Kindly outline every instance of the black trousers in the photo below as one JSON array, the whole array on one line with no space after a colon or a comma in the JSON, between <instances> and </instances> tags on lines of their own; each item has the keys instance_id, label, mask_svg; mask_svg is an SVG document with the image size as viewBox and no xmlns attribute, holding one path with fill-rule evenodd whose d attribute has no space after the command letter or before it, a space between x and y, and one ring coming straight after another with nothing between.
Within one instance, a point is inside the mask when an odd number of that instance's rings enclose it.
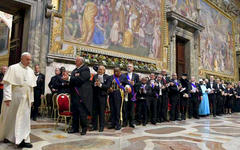
<instances>
[{"instance_id":1,"label":"black trousers","mask_svg":"<svg viewBox=\"0 0 240 150\"><path fill-rule=\"evenodd\" d=\"M171 109L170 112L170 119L171 121L175 121L178 117L179 111L178 109L179 105L179 100L178 96L173 96L171 97L170 98Z\"/></svg>"},{"instance_id":2,"label":"black trousers","mask_svg":"<svg viewBox=\"0 0 240 150\"><path fill-rule=\"evenodd\" d=\"M109 101L110 105L111 117L112 126L120 126L120 121L121 117L120 119L121 115L120 117L121 110L122 100L121 94L119 90L118 90L116 91L115 91L109 95Z\"/></svg>"},{"instance_id":3,"label":"black trousers","mask_svg":"<svg viewBox=\"0 0 240 150\"><path fill-rule=\"evenodd\" d=\"M99 124L100 128L104 128L105 118L105 110L106 106L107 96L96 96L95 98L94 96L93 105L93 116L92 120L93 128L97 129L98 127L98 121L99 119Z\"/></svg>"},{"instance_id":4,"label":"black trousers","mask_svg":"<svg viewBox=\"0 0 240 150\"><path fill-rule=\"evenodd\" d=\"M129 122L129 124L133 124L134 109L134 102L132 101L130 95L128 101L124 101L123 106L123 124L127 125Z\"/></svg>"},{"instance_id":5,"label":"black trousers","mask_svg":"<svg viewBox=\"0 0 240 150\"><path fill-rule=\"evenodd\" d=\"M161 113L160 118L161 116L162 121L167 121L168 120L167 116L168 110L168 96L165 94L163 94L162 97L161 107L160 110L161 108Z\"/></svg>"},{"instance_id":6,"label":"black trousers","mask_svg":"<svg viewBox=\"0 0 240 150\"><path fill-rule=\"evenodd\" d=\"M209 99L210 109L214 117L215 115L216 117L216 103L217 105L216 100L216 95L214 94L210 94L208 95Z\"/></svg>"},{"instance_id":7,"label":"black trousers","mask_svg":"<svg viewBox=\"0 0 240 150\"><path fill-rule=\"evenodd\" d=\"M157 100L157 113L156 117L157 119L155 120L160 121L162 120L162 106L163 96L161 95L160 97L160 94Z\"/></svg>"},{"instance_id":8,"label":"black trousers","mask_svg":"<svg viewBox=\"0 0 240 150\"><path fill-rule=\"evenodd\" d=\"M34 91L34 101L32 111L32 115L31 113L32 118L36 119L38 117L39 111L39 107L41 104L41 91L35 90Z\"/></svg>"},{"instance_id":9,"label":"black trousers","mask_svg":"<svg viewBox=\"0 0 240 150\"><path fill-rule=\"evenodd\" d=\"M186 115L188 104L188 98L186 98L182 96L180 98L180 110L182 119L183 119L187 116Z\"/></svg>"},{"instance_id":10,"label":"black trousers","mask_svg":"<svg viewBox=\"0 0 240 150\"><path fill-rule=\"evenodd\" d=\"M148 108L149 116L151 123L156 123L157 108L157 99L158 98L150 97L148 99Z\"/></svg>"},{"instance_id":11,"label":"black trousers","mask_svg":"<svg viewBox=\"0 0 240 150\"><path fill-rule=\"evenodd\" d=\"M86 129L87 127L88 120L87 122L88 111L85 105L83 104L85 103L79 103L79 104L74 106L74 105L72 106L73 120L72 129L75 131L79 131L79 121L80 119L80 124L82 128L82 129Z\"/></svg>"},{"instance_id":12,"label":"black trousers","mask_svg":"<svg viewBox=\"0 0 240 150\"><path fill-rule=\"evenodd\" d=\"M191 97L189 99L189 118L193 117L192 116L196 118L197 117L199 116L199 102L198 95L194 94L191 94Z\"/></svg>"},{"instance_id":13,"label":"black trousers","mask_svg":"<svg viewBox=\"0 0 240 150\"><path fill-rule=\"evenodd\" d=\"M1 113L1 109L3 98L3 90L1 88L0 93L0 115Z\"/></svg>"},{"instance_id":14,"label":"black trousers","mask_svg":"<svg viewBox=\"0 0 240 150\"><path fill-rule=\"evenodd\" d=\"M216 104L217 102L216 107L217 107L216 110L216 114L219 115L223 113L224 106L223 97L222 98L221 94L217 94L216 97Z\"/></svg>"},{"instance_id":15,"label":"black trousers","mask_svg":"<svg viewBox=\"0 0 240 150\"><path fill-rule=\"evenodd\" d=\"M142 124L147 124L148 120L148 107L147 100L145 99L141 99L137 100L138 104L137 102L138 107L139 115L138 121L144 123Z\"/></svg>"}]
</instances>

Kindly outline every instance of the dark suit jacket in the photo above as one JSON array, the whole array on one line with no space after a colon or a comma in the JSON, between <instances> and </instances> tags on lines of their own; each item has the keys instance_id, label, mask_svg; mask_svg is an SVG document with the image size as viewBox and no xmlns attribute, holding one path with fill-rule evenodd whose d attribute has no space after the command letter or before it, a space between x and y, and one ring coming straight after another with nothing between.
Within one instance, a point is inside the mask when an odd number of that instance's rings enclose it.
<instances>
[{"instance_id":1,"label":"dark suit jacket","mask_svg":"<svg viewBox=\"0 0 240 150\"><path fill-rule=\"evenodd\" d=\"M201 84L195 83L196 88L197 86L198 92L196 92L196 94L198 97L202 96L202 91L200 85ZM189 82L189 91L190 95L192 95L194 94L190 92L193 88L192 89L192 84L193 83Z\"/></svg>"},{"instance_id":2,"label":"dark suit jacket","mask_svg":"<svg viewBox=\"0 0 240 150\"><path fill-rule=\"evenodd\" d=\"M35 87L34 88L34 100L35 106L38 105L38 107L41 103L41 95L44 95L45 83L45 75L44 75L41 73L39 73L37 77L37 81L35 82L37 82L37 86Z\"/></svg>"},{"instance_id":3,"label":"dark suit jacket","mask_svg":"<svg viewBox=\"0 0 240 150\"><path fill-rule=\"evenodd\" d=\"M90 74L90 69L85 65L84 65L79 68L74 69L71 74L70 82L71 96L72 105L73 109L78 109L79 106L81 102L84 104L89 114L90 115L92 111L92 102L93 98L92 87L90 79L91 75ZM77 73L81 74L78 76L76 76Z\"/></svg>"},{"instance_id":4,"label":"dark suit jacket","mask_svg":"<svg viewBox=\"0 0 240 150\"><path fill-rule=\"evenodd\" d=\"M213 94L215 94L217 91L217 85L214 81L213 83L213 87L212 88L216 89L215 90ZM207 83L207 87L206 85L207 89L209 89L207 88L211 89L211 86L210 81ZM211 95L210 93L209 95Z\"/></svg>"},{"instance_id":5,"label":"dark suit jacket","mask_svg":"<svg viewBox=\"0 0 240 150\"><path fill-rule=\"evenodd\" d=\"M98 74L94 75L92 82L93 90L93 94L94 98L96 96L107 96L107 90L109 89L109 85L107 85L107 81L109 77L107 74L104 74L103 77L103 82L101 87L95 86L94 85L94 84L98 78Z\"/></svg>"},{"instance_id":6,"label":"dark suit jacket","mask_svg":"<svg viewBox=\"0 0 240 150\"><path fill-rule=\"evenodd\" d=\"M132 81L134 81L134 83L135 83L133 87L134 87L134 91L138 90L135 88L137 88L137 84L139 83L139 75L135 73L132 73ZM125 73L126 78L128 75L128 73ZM129 84L129 83L128 82L128 84Z\"/></svg>"},{"instance_id":7,"label":"dark suit jacket","mask_svg":"<svg viewBox=\"0 0 240 150\"><path fill-rule=\"evenodd\" d=\"M56 75L52 77L48 85L48 86L52 93L55 93L51 90L53 89L56 89L57 91L56 83L58 76Z\"/></svg>"},{"instance_id":8,"label":"dark suit jacket","mask_svg":"<svg viewBox=\"0 0 240 150\"><path fill-rule=\"evenodd\" d=\"M37 85L38 86L34 87L34 90L38 90L42 95L44 94L45 84L45 75L41 73L40 72L37 78Z\"/></svg>"},{"instance_id":9,"label":"dark suit jacket","mask_svg":"<svg viewBox=\"0 0 240 150\"><path fill-rule=\"evenodd\" d=\"M121 74L118 80L119 80L120 84L124 87L128 84L128 82L127 78L125 74ZM111 77L110 75L107 81L107 86L110 88L112 84L112 82L114 79L113 74Z\"/></svg>"}]
</instances>

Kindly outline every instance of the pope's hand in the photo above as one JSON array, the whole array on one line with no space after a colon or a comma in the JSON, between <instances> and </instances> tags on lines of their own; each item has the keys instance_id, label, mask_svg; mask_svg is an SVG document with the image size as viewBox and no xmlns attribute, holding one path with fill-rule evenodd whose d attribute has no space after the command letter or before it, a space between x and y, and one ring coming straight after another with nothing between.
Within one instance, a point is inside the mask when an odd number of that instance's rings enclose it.
<instances>
[{"instance_id":1,"label":"pope's hand","mask_svg":"<svg viewBox=\"0 0 240 150\"><path fill-rule=\"evenodd\" d=\"M11 106L10 105L11 100L8 100L4 101L7 106Z\"/></svg>"},{"instance_id":2,"label":"pope's hand","mask_svg":"<svg viewBox=\"0 0 240 150\"><path fill-rule=\"evenodd\" d=\"M45 98L44 97L44 95L41 95L41 99Z\"/></svg>"}]
</instances>

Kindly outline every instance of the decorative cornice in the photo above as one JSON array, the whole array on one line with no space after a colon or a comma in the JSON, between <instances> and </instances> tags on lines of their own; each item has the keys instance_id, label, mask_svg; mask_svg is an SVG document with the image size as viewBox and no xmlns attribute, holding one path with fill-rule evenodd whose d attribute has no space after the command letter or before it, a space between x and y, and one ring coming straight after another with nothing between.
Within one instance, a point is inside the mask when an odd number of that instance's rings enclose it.
<instances>
[{"instance_id":1,"label":"decorative cornice","mask_svg":"<svg viewBox=\"0 0 240 150\"><path fill-rule=\"evenodd\" d=\"M198 31L202 31L204 28L204 26L200 25L200 24L189 19L181 15L174 11L170 11L168 12L167 13L167 20L172 21L177 20L178 22L177 26L181 27L186 30L192 32Z\"/></svg>"}]
</instances>

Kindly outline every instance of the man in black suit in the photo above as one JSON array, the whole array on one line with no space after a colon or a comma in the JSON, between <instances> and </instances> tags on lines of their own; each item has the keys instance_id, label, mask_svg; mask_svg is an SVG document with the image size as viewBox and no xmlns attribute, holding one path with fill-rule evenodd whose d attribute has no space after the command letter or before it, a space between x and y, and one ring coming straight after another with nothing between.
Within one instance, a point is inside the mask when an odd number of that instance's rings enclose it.
<instances>
[{"instance_id":1,"label":"man in black suit","mask_svg":"<svg viewBox=\"0 0 240 150\"><path fill-rule=\"evenodd\" d=\"M92 91L92 87L90 79L91 75L90 74L90 70L88 66L84 64L84 60L83 58L78 56L77 58L76 56L76 68L72 71L70 80L71 98L71 110L73 114L73 118L72 129L67 133L74 133L79 132L79 120L80 118L80 123L82 128L81 135L85 135L87 131L87 115L91 115L92 109L92 98L93 94Z\"/></svg>"},{"instance_id":2,"label":"man in black suit","mask_svg":"<svg viewBox=\"0 0 240 150\"><path fill-rule=\"evenodd\" d=\"M179 117L179 91L181 88L181 86L178 80L177 79L177 74L175 73L172 74L172 79L170 81L168 89L169 90L168 94L171 106L170 115L170 119L171 121L180 120Z\"/></svg>"},{"instance_id":3,"label":"man in black suit","mask_svg":"<svg viewBox=\"0 0 240 150\"><path fill-rule=\"evenodd\" d=\"M217 86L214 80L214 77L212 76L210 76L210 80L207 84L207 89L210 89L210 91L208 95L209 99L210 108L214 118L215 116L216 118L216 103L217 105L216 98L216 94Z\"/></svg>"},{"instance_id":4,"label":"man in black suit","mask_svg":"<svg viewBox=\"0 0 240 150\"><path fill-rule=\"evenodd\" d=\"M103 132L104 128L105 115L105 111L107 100L107 95L108 97L107 91L109 87L108 88L107 82L108 76L109 75L105 74L105 68L103 65L99 65L101 66L98 66L97 74L95 75L94 76L92 81L93 87L93 114L92 119L93 127L91 130L91 131L98 130L98 119L99 121L99 132Z\"/></svg>"},{"instance_id":5,"label":"man in black suit","mask_svg":"<svg viewBox=\"0 0 240 150\"><path fill-rule=\"evenodd\" d=\"M151 123L154 125L156 125L157 121L157 102L159 90L159 87L157 81L155 79L155 74L153 73L150 74L150 79L147 84L151 87L151 90L149 91L148 102L148 109Z\"/></svg>"},{"instance_id":6,"label":"man in black suit","mask_svg":"<svg viewBox=\"0 0 240 150\"><path fill-rule=\"evenodd\" d=\"M55 70L55 76L52 77L48 85L48 86L52 93L52 95L57 92L56 82L58 77L60 74L60 70L61 69L57 68Z\"/></svg>"},{"instance_id":7,"label":"man in black suit","mask_svg":"<svg viewBox=\"0 0 240 150\"><path fill-rule=\"evenodd\" d=\"M197 119L199 119L199 107L200 101L202 97L202 91L200 86L196 81L194 76L191 77L191 82L189 84L189 91L190 95L189 102L189 118L193 117L192 116Z\"/></svg>"},{"instance_id":8,"label":"man in black suit","mask_svg":"<svg viewBox=\"0 0 240 150\"><path fill-rule=\"evenodd\" d=\"M187 74L185 73L183 73L181 78L180 81L181 86L180 93L180 108L181 116L181 120L186 120L186 115L189 97L189 82L187 78Z\"/></svg>"},{"instance_id":9,"label":"man in black suit","mask_svg":"<svg viewBox=\"0 0 240 150\"><path fill-rule=\"evenodd\" d=\"M1 67L0 78L0 114L1 112L1 108L3 97L3 92L4 84L2 80L3 80L4 75L6 72L8 68L7 66L3 66Z\"/></svg>"},{"instance_id":10,"label":"man in black suit","mask_svg":"<svg viewBox=\"0 0 240 150\"><path fill-rule=\"evenodd\" d=\"M149 91L151 91L151 89L150 85L147 84L147 78L145 77L143 77L137 87L137 94L136 94L138 111L139 111L138 114L139 114L138 119L139 124L142 123L144 127L145 125L146 127L146 125L148 121L148 107L147 100L149 95Z\"/></svg>"},{"instance_id":11,"label":"man in black suit","mask_svg":"<svg viewBox=\"0 0 240 150\"><path fill-rule=\"evenodd\" d=\"M121 71L119 67L115 67L117 68L114 68L114 75L110 76L107 82L107 85L110 87L108 91L109 93L109 99L111 115L111 126L108 128L111 129L116 128L114 129L119 130L121 129L121 125L120 121L124 120L123 119L122 110L122 106L124 98L125 87L128 83L126 76L123 74L121 74Z\"/></svg>"},{"instance_id":12,"label":"man in black suit","mask_svg":"<svg viewBox=\"0 0 240 150\"><path fill-rule=\"evenodd\" d=\"M168 121L167 117L168 107L168 88L167 81L164 79L162 74L159 74L157 78L157 82L159 87L158 97L157 112L157 122L161 122Z\"/></svg>"},{"instance_id":13,"label":"man in black suit","mask_svg":"<svg viewBox=\"0 0 240 150\"><path fill-rule=\"evenodd\" d=\"M34 87L34 100L32 112L32 118L35 122L38 116L38 109L41 104L41 100L44 96L45 82L45 75L41 73L40 72L40 67L39 65L35 65L35 74L37 77L37 85L38 86Z\"/></svg>"},{"instance_id":14,"label":"man in black suit","mask_svg":"<svg viewBox=\"0 0 240 150\"><path fill-rule=\"evenodd\" d=\"M136 87L138 86L136 86L139 81L139 75L133 72L134 70L133 64L128 64L127 69L128 73L125 74L125 77L126 75L128 81L128 85L130 85L131 89L131 93L129 93L125 99L123 106L123 116L124 114L123 122L123 126L127 126L129 122L129 127L135 128L134 123L133 125L134 113L134 104L136 100L136 94L135 96Z\"/></svg>"},{"instance_id":15,"label":"man in black suit","mask_svg":"<svg viewBox=\"0 0 240 150\"><path fill-rule=\"evenodd\" d=\"M216 87L217 85L216 94L217 103L216 105L217 109L216 107L216 113L219 117L220 116L223 114L224 107L224 103L223 94L224 90L221 83L220 79L218 79L220 78L216 79Z\"/></svg>"}]
</instances>

